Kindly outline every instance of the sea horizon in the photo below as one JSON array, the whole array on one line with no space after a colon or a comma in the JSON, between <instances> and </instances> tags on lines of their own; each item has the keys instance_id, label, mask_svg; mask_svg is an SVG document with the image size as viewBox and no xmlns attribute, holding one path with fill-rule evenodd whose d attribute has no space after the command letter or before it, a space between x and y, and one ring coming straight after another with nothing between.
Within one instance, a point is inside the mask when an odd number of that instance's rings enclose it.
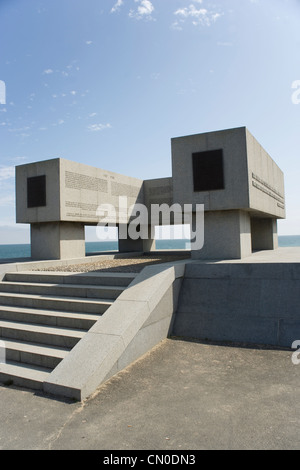
<instances>
[{"instance_id":1,"label":"sea horizon","mask_svg":"<svg viewBox=\"0 0 300 470\"><path fill-rule=\"evenodd\" d=\"M30 243L24 244L0 244L0 259L29 258L31 257L30 248ZM86 250L86 254L89 254L113 251L118 251L118 241L113 241L100 240L96 241L85 241ZM156 241L156 249L161 250L176 250L189 249L189 240L183 239L161 239ZM279 247L300 247L300 235L282 235L278 237Z\"/></svg>"}]
</instances>

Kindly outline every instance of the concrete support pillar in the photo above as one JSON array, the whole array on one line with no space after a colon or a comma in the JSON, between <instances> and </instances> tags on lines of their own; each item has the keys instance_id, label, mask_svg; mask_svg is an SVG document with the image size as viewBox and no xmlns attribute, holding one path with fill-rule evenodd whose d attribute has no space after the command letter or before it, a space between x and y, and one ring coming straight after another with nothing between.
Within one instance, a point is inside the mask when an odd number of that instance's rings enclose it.
<instances>
[{"instance_id":1,"label":"concrete support pillar","mask_svg":"<svg viewBox=\"0 0 300 470\"><path fill-rule=\"evenodd\" d=\"M135 240L131 238L128 233L128 225L123 225L119 224L119 252L147 252L155 250L155 240L152 236L151 230L151 226L144 227L142 231L145 236L148 236L145 239L139 238ZM128 238L124 238L125 235Z\"/></svg>"},{"instance_id":2,"label":"concrete support pillar","mask_svg":"<svg viewBox=\"0 0 300 470\"><path fill-rule=\"evenodd\" d=\"M58 222L48 222L44 223L39 223L31 224L31 257L34 259L61 259L80 258L85 256L85 236L84 225L80 223Z\"/></svg>"},{"instance_id":3,"label":"concrete support pillar","mask_svg":"<svg viewBox=\"0 0 300 470\"><path fill-rule=\"evenodd\" d=\"M250 217L247 211L233 210L226 211L209 211L204 213L204 247L200 250L192 250L191 255L192 259L240 259L251 255L251 236Z\"/></svg>"},{"instance_id":4,"label":"concrete support pillar","mask_svg":"<svg viewBox=\"0 0 300 470\"><path fill-rule=\"evenodd\" d=\"M272 218L261 218L257 217L251 219L251 225L252 247L252 251L261 250L273 250L278 248L277 220Z\"/></svg>"}]
</instances>

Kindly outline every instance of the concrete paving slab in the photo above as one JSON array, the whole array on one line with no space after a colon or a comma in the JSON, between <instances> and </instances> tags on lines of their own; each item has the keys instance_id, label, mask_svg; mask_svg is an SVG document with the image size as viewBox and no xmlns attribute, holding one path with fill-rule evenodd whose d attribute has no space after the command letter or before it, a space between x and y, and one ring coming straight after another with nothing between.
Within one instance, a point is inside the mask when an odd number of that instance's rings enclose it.
<instances>
[{"instance_id":1,"label":"concrete paving slab","mask_svg":"<svg viewBox=\"0 0 300 470\"><path fill-rule=\"evenodd\" d=\"M48 449L165 450L170 451L208 449L299 449L300 413L299 397L300 377L300 365L294 365L291 360L293 351L237 347L237 345L211 344L175 339L166 339L142 358L114 377L98 390L93 396L81 403L54 400L44 395L9 387L0 387L0 449Z\"/></svg>"}]
</instances>

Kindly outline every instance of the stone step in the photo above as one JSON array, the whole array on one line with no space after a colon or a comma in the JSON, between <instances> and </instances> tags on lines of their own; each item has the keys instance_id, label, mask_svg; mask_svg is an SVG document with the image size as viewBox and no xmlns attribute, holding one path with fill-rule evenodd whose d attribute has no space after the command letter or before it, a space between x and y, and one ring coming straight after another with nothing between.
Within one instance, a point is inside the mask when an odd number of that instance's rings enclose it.
<instances>
[{"instance_id":1,"label":"stone step","mask_svg":"<svg viewBox=\"0 0 300 470\"><path fill-rule=\"evenodd\" d=\"M31 389L42 390L43 386L43 382L47 380L51 371L51 369L40 367L21 364L7 361L7 363L0 363L0 382L6 385L14 385Z\"/></svg>"},{"instance_id":2,"label":"stone step","mask_svg":"<svg viewBox=\"0 0 300 470\"><path fill-rule=\"evenodd\" d=\"M5 349L5 363L0 363L0 382L32 389L43 389L43 381L47 381L49 374L67 355L70 351L132 281L137 274L131 273L84 273L80 274L68 273L60 273L22 272L20 273L8 273L0 284L0 336L1 344Z\"/></svg>"},{"instance_id":3,"label":"stone step","mask_svg":"<svg viewBox=\"0 0 300 470\"><path fill-rule=\"evenodd\" d=\"M46 346L42 344L35 343L31 343L9 339L5 339L4 343L5 347L5 353L6 361L18 363L30 364L51 369L54 369L66 356L70 350L69 348L56 347L52 346Z\"/></svg>"},{"instance_id":4,"label":"stone step","mask_svg":"<svg viewBox=\"0 0 300 470\"><path fill-rule=\"evenodd\" d=\"M6 305L26 307L30 308L43 309L80 312L103 314L109 307L113 303L114 299L96 299L60 296L39 295L10 293L0 292L0 305Z\"/></svg>"},{"instance_id":5,"label":"stone step","mask_svg":"<svg viewBox=\"0 0 300 470\"><path fill-rule=\"evenodd\" d=\"M0 339L4 341L7 339L13 339L28 342L71 348L75 346L79 340L83 337L86 332L85 330L48 326L29 323L18 322L5 320L0 320Z\"/></svg>"},{"instance_id":6,"label":"stone step","mask_svg":"<svg viewBox=\"0 0 300 470\"><path fill-rule=\"evenodd\" d=\"M72 284L104 286L115 286L126 287L136 278L136 273L101 272L73 273L66 272L64 273L36 271L23 271L21 272L11 272L6 273L5 278L6 281L15 282L30 282L64 284Z\"/></svg>"},{"instance_id":7,"label":"stone step","mask_svg":"<svg viewBox=\"0 0 300 470\"><path fill-rule=\"evenodd\" d=\"M123 292L124 288L119 286L102 286L74 284L58 284L31 282L20 282L2 281L0 284L0 292L27 294L32 294L62 296L70 297L91 298L111 299L115 299Z\"/></svg>"},{"instance_id":8,"label":"stone step","mask_svg":"<svg viewBox=\"0 0 300 470\"><path fill-rule=\"evenodd\" d=\"M44 310L31 308L11 306L0 306L0 319L5 320L29 323L36 323L36 324L62 327L88 330L101 316L101 314L89 314L78 312L73 312L53 310Z\"/></svg>"}]
</instances>

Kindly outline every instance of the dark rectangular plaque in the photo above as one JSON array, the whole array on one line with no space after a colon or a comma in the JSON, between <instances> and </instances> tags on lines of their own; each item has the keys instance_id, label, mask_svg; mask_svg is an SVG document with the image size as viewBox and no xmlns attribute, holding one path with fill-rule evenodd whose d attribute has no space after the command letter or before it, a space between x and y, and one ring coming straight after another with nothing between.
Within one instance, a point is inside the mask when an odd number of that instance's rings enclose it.
<instances>
[{"instance_id":1,"label":"dark rectangular plaque","mask_svg":"<svg viewBox=\"0 0 300 470\"><path fill-rule=\"evenodd\" d=\"M224 183L223 155L223 149L208 151L194 153L192 154L193 164L193 176L194 192L208 191L215 190L220 190L225 188Z\"/></svg>"},{"instance_id":2,"label":"dark rectangular plaque","mask_svg":"<svg viewBox=\"0 0 300 470\"><path fill-rule=\"evenodd\" d=\"M27 178L27 207L30 208L46 206L46 175L31 177Z\"/></svg>"}]
</instances>

